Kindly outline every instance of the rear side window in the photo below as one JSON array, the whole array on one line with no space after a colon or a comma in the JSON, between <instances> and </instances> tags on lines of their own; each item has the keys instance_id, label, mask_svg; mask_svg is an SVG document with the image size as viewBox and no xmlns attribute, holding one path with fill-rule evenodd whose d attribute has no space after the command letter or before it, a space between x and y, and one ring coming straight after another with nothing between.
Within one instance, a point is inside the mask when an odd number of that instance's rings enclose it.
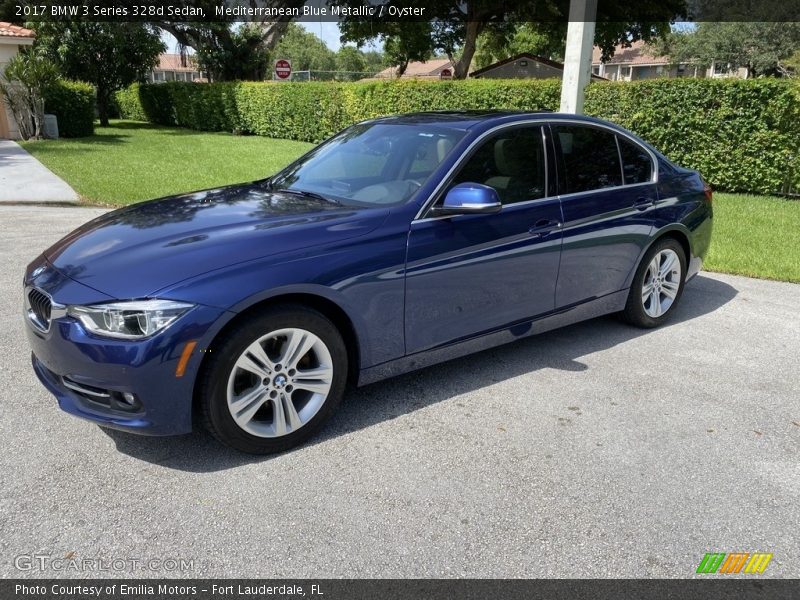
<instances>
[{"instance_id":1,"label":"rear side window","mask_svg":"<svg viewBox=\"0 0 800 600\"><path fill-rule=\"evenodd\" d=\"M640 146L618 136L619 147L623 165L624 183L627 185L640 183L644 183L652 181L653 171L653 165L649 154Z\"/></svg>"},{"instance_id":2,"label":"rear side window","mask_svg":"<svg viewBox=\"0 0 800 600\"><path fill-rule=\"evenodd\" d=\"M562 182L564 188L561 193L578 193L622 185L622 172L620 164L620 155L617 147L616 136L611 132L598 128L575 125L554 125L552 129L560 146L563 173Z\"/></svg>"}]
</instances>

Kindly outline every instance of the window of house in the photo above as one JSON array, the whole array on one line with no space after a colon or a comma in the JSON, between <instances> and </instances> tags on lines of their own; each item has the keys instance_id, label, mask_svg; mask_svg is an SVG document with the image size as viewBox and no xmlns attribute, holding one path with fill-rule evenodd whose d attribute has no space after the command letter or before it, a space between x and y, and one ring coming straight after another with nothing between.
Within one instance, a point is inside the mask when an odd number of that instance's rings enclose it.
<instances>
[{"instance_id":1,"label":"window of house","mask_svg":"<svg viewBox=\"0 0 800 600\"><path fill-rule=\"evenodd\" d=\"M619 149L622 160L624 181L626 185L648 182L652 180L653 172L653 164L649 154L640 146L618 135Z\"/></svg>"},{"instance_id":2,"label":"window of house","mask_svg":"<svg viewBox=\"0 0 800 600\"><path fill-rule=\"evenodd\" d=\"M555 125L553 128L560 151L562 167L561 183L562 193L578 193L622 185L622 173L620 165L620 154L617 148L616 136L610 131L594 127L574 125Z\"/></svg>"},{"instance_id":3,"label":"window of house","mask_svg":"<svg viewBox=\"0 0 800 600\"><path fill-rule=\"evenodd\" d=\"M733 72L733 67L730 63L716 62L715 61L713 69L714 74L723 75L727 75Z\"/></svg>"},{"instance_id":4,"label":"window of house","mask_svg":"<svg viewBox=\"0 0 800 600\"><path fill-rule=\"evenodd\" d=\"M546 197L545 157L541 126L520 128L503 131L488 138L470 157L458 172L451 185L467 182L483 184L495 188L503 205Z\"/></svg>"},{"instance_id":5,"label":"window of house","mask_svg":"<svg viewBox=\"0 0 800 600\"><path fill-rule=\"evenodd\" d=\"M631 77L632 69L630 66L624 66L620 67L620 77L623 78L627 78Z\"/></svg>"},{"instance_id":6,"label":"window of house","mask_svg":"<svg viewBox=\"0 0 800 600\"><path fill-rule=\"evenodd\" d=\"M600 71L600 67L598 66L593 66L592 69L592 73L595 75L599 75Z\"/></svg>"}]
</instances>

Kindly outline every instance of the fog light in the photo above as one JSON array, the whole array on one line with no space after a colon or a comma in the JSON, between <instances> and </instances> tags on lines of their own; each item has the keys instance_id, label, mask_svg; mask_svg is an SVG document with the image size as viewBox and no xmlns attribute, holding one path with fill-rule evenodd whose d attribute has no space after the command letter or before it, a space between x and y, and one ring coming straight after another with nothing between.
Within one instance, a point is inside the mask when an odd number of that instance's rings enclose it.
<instances>
[{"instance_id":1,"label":"fog light","mask_svg":"<svg viewBox=\"0 0 800 600\"><path fill-rule=\"evenodd\" d=\"M135 403L135 397L132 393L128 392L123 392L122 397L123 401L132 407Z\"/></svg>"}]
</instances>

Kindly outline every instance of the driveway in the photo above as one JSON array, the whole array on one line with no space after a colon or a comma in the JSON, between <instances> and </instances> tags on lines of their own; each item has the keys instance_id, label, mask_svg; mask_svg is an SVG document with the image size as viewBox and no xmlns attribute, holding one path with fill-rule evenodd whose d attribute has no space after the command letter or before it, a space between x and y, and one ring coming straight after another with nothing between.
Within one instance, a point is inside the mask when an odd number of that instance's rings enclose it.
<instances>
[{"instance_id":1,"label":"driveway","mask_svg":"<svg viewBox=\"0 0 800 600\"><path fill-rule=\"evenodd\" d=\"M175 438L145 438L107 431L61 413L31 372L20 310L23 265L59 236L102 211L89 209L1 207L0 322L5 346L0 365L0 440L0 576L88 575L79 571L17 571L14 557L36 553L83 558L188 559L187 576L232 577L691 577L705 552L771 552L774 556L763 577L800 577L800 318L800 286L706 273L691 281L670 325L647 333L605 317L350 392L330 425L310 444L281 456L259 459L228 451L203 433ZM124 572L133 576L180 575L156 570Z\"/></svg>"}]
</instances>

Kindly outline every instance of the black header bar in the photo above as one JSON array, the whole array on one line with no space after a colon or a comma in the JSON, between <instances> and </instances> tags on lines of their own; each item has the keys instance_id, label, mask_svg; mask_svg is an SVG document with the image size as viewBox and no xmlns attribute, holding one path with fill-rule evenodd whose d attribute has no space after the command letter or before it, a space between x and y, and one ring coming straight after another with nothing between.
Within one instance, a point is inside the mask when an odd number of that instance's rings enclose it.
<instances>
[{"instance_id":1,"label":"black header bar","mask_svg":"<svg viewBox=\"0 0 800 600\"><path fill-rule=\"evenodd\" d=\"M300 598L311 600L510 600L622 600L635 598L639 600L734 600L743 599L772 600L795 599L800 596L800 580L786 580L710 576L706 579L666 580L487 580L284 580L188 580L114 580L67 579L55 580L0 580L0 597L4 600L296 600Z\"/></svg>"},{"instance_id":2,"label":"black header bar","mask_svg":"<svg viewBox=\"0 0 800 600\"><path fill-rule=\"evenodd\" d=\"M28 21L54 20L123 21L146 21L256 22L280 20L291 20L309 22L335 22L345 19L373 22L429 21L452 18L455 14L467 21L467 10L472 10L470 19L481 21L508 21L567 22L569 0L480 0L446 3L428 3L416 0L267 0L0 0L6 18ZM680 21L746 21L784 22L800 20L800 0L674 0L633 2L621 0L598 0L599 20L615 22L665 22L667 13Z\"/></svg>"}]
</instances>

